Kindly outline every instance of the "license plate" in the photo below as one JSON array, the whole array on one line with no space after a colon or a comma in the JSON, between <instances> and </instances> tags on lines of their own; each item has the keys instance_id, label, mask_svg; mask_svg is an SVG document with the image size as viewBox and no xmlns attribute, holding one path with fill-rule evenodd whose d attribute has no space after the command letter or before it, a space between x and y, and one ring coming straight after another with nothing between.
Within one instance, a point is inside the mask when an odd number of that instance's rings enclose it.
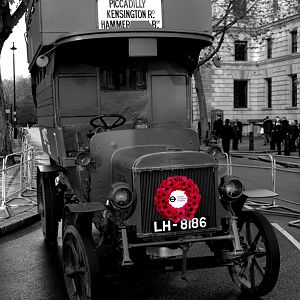
<instances>
[{"instance_id":1,"label":"license plate","mask_svg":"<svg viewBox=\"0 0 300 300\"><path fill-rule=\"evenodd\" d=\"M206 228L207 224L207 218L205 217L202 217L198 218L194 218L190 220L182 219L179 223L175 223L170 220L156 221L153 222L153 230L155 233L162 232L182 231L200 229Z\"/></svg>"}]
</instances>

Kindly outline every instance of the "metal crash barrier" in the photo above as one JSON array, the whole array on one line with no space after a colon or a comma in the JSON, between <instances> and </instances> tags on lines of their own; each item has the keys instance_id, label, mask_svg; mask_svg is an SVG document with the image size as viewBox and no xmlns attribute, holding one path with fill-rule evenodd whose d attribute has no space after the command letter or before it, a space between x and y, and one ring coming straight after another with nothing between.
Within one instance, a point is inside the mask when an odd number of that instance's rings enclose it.
<instances>
[{"instance_id":1,"label":"metal crash barrier","mask_svg":"<svg viewBox=\"0 0 300 300\"><path fill-rule=\"evenodd\" d=\"M251 153L245 153L241 152L236 154L232 154L229 159L230 168L230 175L234 175L239 177L245 184L245 190L258 189L267 189L275 192L274 188L275 184L275 171L274 166L273 159L272 155L268 154L263 154Z\"/></svg>"},{"instance_id":2,"label":"metal crash barrier","mask_svg":"<svg viewBox=\"0 0 300 300\"><path fill-rule=\"evenodd\" d=\"M276 199L283 203L287 203L293 206L298 208L300 205L299 201L300 189L300 157L293 156L274 155L274 163L276 174L276 184L274 188L279 195ZM300 227L300 219L288 222L288 226ZM290 209L296 217L300 218L300 213L299 209ZM284 184L288 181L288 185ZM291 190L290 186L294 187ZM286 207L283 208L287 209ZM293 214L290 215L293 216Z\"/></svg>"},{"instance_id":3,"label":"metal crash barrier","mask_svg":"<svg viewBox=\"0 0 300 300\"><path fill-rule=\"evenodd\" d=\"M228 153L222 153L222 154L219 159L218 170L218 174L219 180L222 176L226 175L229 175L231 173L230 164L230 157L226 154Z\"/></svg>"},{"instance_id":4,"label":"metal crash barrier","mask_svg":"<svg viewBox=\"0 0 300 300\"><path fill-rule=\"evenodd\" d=\"M22 138L22 151L10 154L2 158L2 169L0 170L2 187L1 185L1 202L0 209L4 212L5 216L1 214L0 218L7 218L11 216L9 208L12 207L16 208L19 207L36 205L36 201L30 198L36 196L36 190L33 185L35 181L34 175L35 165L35 149L29 145L30 135L24 135Z\"/></svg>"},{"instance_id":5,"label":"metal crash barrier","mask_svg":"<svg viewBox=\"0 0 300 300\"><path fill-rule=\"evenodd\" d=\"M229 174L238 176L245 184L245 190L260 189L260 193L249 192L249 198L246 203L247 207L267 213L291 217L300 217L299 203L298 203L296 198L300 193L300 158L298 157L273 155L264 153L246 153L239 152L231 155L229 159L229 168L230 172ZM289 222L290 226L300 227L300 219ZM278 204L278 202L283 203L288 203L295 208L293 208ZM245 157L249 163L245 162ZM270 199L272 201L267 201L266 199Z\"/></svg>"}]
</instances>

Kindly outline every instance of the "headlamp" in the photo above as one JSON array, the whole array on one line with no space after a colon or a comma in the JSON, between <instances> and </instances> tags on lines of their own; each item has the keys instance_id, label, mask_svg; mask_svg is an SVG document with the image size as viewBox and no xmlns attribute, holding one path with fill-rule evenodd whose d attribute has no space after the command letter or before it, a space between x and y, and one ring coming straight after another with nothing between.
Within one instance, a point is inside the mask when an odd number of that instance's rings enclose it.
<instances>
[{"instance_id":1,"label":"headlamp","mask_svg":"<svg viewBox=\"0 0 300 300\"><path fill-rule=\"evenodd\" d=\"M131 190L127 184L119 182L112 185L112 187L111 192L109 196L109 199L114 206L120 209L126 209L130 207L132 205L133 201L133 194Z\"/></svg>"},{"instance_id":2,"label":"headlamp","mask_svg":"<svg viewBox=\"0 0 300 300\"><path fill-rule=\"evenodd\" d=\"M223 176L220 183L219 190L221 195L224 200L228 202L232 202L239 198L243 193L244 189L244 187L242 183L239 179L239 178L232 176Z\"/></svg>"},{"instance_id":3,"label":"headlamp","mask_svg":"<svg viewBox=\"0 0 300 300\"><path fill-rule=\"evenodd\" d=\"M207 151L207 153L211 155L217 159L219 159L221 157L222 153L222 151L220 147L218 146L214 146L210 147Z\"/></svg>"},{"instance_id":4,"label":"headlamp","mask_svg":"<svg viewBox=\"0 0 300 300\"><path fill-rule=\"evenodd\" d=\"M76 162L81 166L87 166L90 162L91 161L90 156L87 152L79 152L76 158Z\"/></svg>"}]
</instances>

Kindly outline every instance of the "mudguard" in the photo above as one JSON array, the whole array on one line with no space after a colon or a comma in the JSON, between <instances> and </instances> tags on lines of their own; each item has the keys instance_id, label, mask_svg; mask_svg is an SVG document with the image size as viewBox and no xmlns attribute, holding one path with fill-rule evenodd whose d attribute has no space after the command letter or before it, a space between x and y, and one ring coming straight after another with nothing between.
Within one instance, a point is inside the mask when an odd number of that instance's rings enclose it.
<instances>
[{"instance_id":1,"label":"mudguard","mask_svg":"<svg viewBox=\"0 0 300 300\"><path fill-rule=\"evenodd\" d=\"M278 196L278 194L270 190L262 189L257 189L255 190L250 190L244 191L244 193L243 194L249 198L272 198Z\"/></svg>"},{"instance_id":2,"label":"mudguard","mask_svg":"<svg viewBox=\"0 0 300 300\"><path fill-rule=\"evenodd\" d=\"M37 167L41 174L42 173L46 173L63 172L64 170L64 168L60 166L52 165L54 166L50 165L40 165Z\"/></svg>"},{"instance_id":3,"label":"mudguard","mask_svg":"<svg viewBox=\"0 0 300 300\"><path fill-rule=\"evenodd\" d=\"M77 203L64 205L69 209L70 212L75 213L85 213L95 212L103 210L107 209L106 208L101 202L90 202L86 203Z\"/></svg>"}]
</instances>

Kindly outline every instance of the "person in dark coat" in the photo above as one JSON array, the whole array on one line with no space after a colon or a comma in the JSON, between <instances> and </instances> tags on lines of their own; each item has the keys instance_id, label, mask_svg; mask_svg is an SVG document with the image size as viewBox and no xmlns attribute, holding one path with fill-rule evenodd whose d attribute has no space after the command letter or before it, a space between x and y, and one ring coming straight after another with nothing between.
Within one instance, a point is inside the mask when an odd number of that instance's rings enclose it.
<instances>
[{"instance_id":1,"label":"person in dark coat","mask_svg":"<svg viewBox=\"0 0 300 300\"><path fill-rule=\"evenodd\" d=\"M230 124L230 120L226 118L225 123L222 129L221 137L222 139L222 143L223 151L229 155L230 145L230 140L232 139L233 135L233 130L231 125Z\"/></svg>"},{"instance_id":2,"label":"person in dark coat","mask_svg":"<svg viewBox=\"0 0 300 300\"><path fill-rule=\"evenodd\" d=\"M238 138L240 142L241 144L242 142L242 137L243 127L242 122L240 122L237 118L236 120L236 124L238 128L238 134L239 134Z\"/></svg>"},{"instance_id":3,"label":"person in dark coat","mask_svg":"<svg viewBox=\"0 0 300 300\"><path fill-rule=\"evenodd\" d=\"M297 146L296 143L297 139L299 136L299 131L298 120L294 120L294 122L295 123L291 124L290 131L290 143L291 151L296 151Z\"/></svg>"},{"instance_id":4,"label":"person in dark coat","mask_svg":"<svg viewBox=\"0 0 300 300\"><path fill-rule=\"evenodd\" d=\"M216 134L217 138L220 138L222 133L223 123L221 116L222 115L218 115L217 118L218 119L214 121L213 125L213 129L215 132L215 136Z\"/></svg>"},{"instance_id":5,"label":"person in dark coat","mask_svg":"<svg viewBox=\"0 0 300 300\"><path fill-rule=\"evenodd\" d=\"M265 139L264 144L265 145L270 142L272 129L273 128L273 124L271 118L270 120L268 116L267 115L263 122L264 135Z\"/></svg>"},{"instance_id":6,"label":"person in dark coat","mask_svg":"<svg viewBox=\"0 0 300 300\"><path fill-rule=\"evenodd\" d=\"M290 131L291 127L288 120L287 121L286 117L283 117L281 121L282 129L282 140L284 145L284 149L285 155L289 155L290 151Z\"/></svg>"},{"instance_id":7,"label":"person in dark coat","mask_svg":"<svg viewBox=\"0 0 300 300\"><path fill-rule=\"evenodd\" d=\"M287 117L283 117L281 121L282 129L283 136L286 136L284 135L288 132L289 126L289 121L285 118Z\"/></svg>"},{"instance_id":8,"label":"person in dark coat","mask_svg":"<svg viewBox=\"0 0 300 300\"><path fill-rule=\"evenodd\" d=\"M201 144L201 120L199 120L197 125L197 129L199 141L200 146Z\"/></svg>"},{"instance_id":9,"label":"person in dark coat","mask_svg":"<svg viewBox=\"0 0 300 300\"><path fill-rule=\"evenodd\" d=\"M272 132L272 139L277 148L277 154L280 155L281 155L281 145L283 138L283 134L282 125L279 117L276 117L275 123Z\"/></svg>"},{"instance_id":10,"label":"person in dark coat","mask_svg":"<svg viewBox=\"0 0 300 300\"><path fill-rule=\"evenodd\" d=\"M234 150L238 150L238 144L240 137L240 129L237 124L237 122L234 122L232 126L233 135L232 138L232 149Z\"/></svg>"}]
</instances>

